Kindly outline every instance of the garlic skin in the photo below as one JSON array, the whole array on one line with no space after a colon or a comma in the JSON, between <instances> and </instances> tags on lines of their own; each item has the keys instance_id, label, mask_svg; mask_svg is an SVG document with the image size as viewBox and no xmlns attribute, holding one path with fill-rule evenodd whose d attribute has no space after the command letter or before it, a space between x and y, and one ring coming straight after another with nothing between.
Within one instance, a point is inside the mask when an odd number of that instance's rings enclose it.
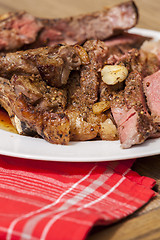
<instances>
[{"instance_id":1,"label":"garlic skin","mask_svg":"<svg viewBox=\"0 0 160 240\"><path fill-rule=\"evenodd\" d=\"M128 71L126 67L125 66L117 65L105 65L101 71L102 79L107 85L114 85L125 80L126 79L128 75Z\"/></svg>"}]
</instances>

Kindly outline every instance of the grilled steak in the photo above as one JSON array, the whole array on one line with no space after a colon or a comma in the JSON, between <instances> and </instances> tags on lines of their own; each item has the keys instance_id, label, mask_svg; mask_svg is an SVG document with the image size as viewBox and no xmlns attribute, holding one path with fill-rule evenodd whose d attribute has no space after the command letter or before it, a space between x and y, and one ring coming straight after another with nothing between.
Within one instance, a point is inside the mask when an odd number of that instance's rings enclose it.
<instances>
[{"instance_id":1,"label":"grilled steak","mask_svg":"<svg viewBox=\"0 0 160 240\"><path fill-rule=\"evenodd\" d=\"M90 108L91 108L94 103L98 100L98 90L100 78L100 71L103 66L106 59L108 55L108 48L103 42L96 40L90 40L85 43L83 47L86 51L87 52L89 57L90 63L81 67L81 76L80 81L81 89L83 96L84 97L80 100L83 102L82 104Z\"/></svg>"},{"instance_id":2,"label":"grilled steak","mask_svg":"<svg viewBox=\"0 0 160 240\"><path fill-rule=\"evenodd\" d=\"M137 22L138 18L138 13L136 5L133 1L129 1L118 5L109 9L107 8L99 12L83 15L61 19L49 20L40 20L44 26L44 28L39 36L37 42L40 41L40 44L46 44L53 45L57 43L61 43L65 42L69 44L82 43L89 39L97 39L102 40L106 39L123 31L131 28L135 26Z\"/></svg>"},{"instance_id":3,"label":"grilled steak","mask_svg":"<svg viewBox=\"0 0 160 240\"><path fill-rule=\"evenodd\" d=\"M66 113L69 117L70 121L70 126L71 140L87 140L95 138L99 132L100 122L105 120L107 116L103 115L97 116L93 114L92 109L93 104L98 100L98 90L99 84L100 72L99 72L103 65L108 53L108 49L104 43L100 41L95 40L91 40L86 42L83 46L87 53L90 61L88 64L81 66L80 72L74 72L72 73L68 82L68 105Z\"/></svg>"},{"instance_id":4,"label":"grilled steak","mask_svg":"<svg viewBox=\"0 0 160 240\"><path fill-rule=\"evenodd\" d=\"M5 108L9 115L13 124L16 128L19 133L22 134L34 135L38 133L42 137L51 143L66 144L69 142L69 120L67 116L62 112L66 104L66 91L47 86L45 82L39 77L33 76L18 76L14 75L10 81L4 78L0 78L0 104Z\"/></svg>"},{"instance_id":5,"label":"grilled steak","mask_svg":"<svg viewBox=\"0 0 160 240\"><path fill-rule=\"evenodd\" d=\"M147 110L145 99L143 91L142 80L142 76L139 72L135 71L131 72L126 81L126 85L124 91L120 93L120 95L116 98L114 100L111 108L113 116L118 126L119 136L122 148L128 148L135 144L139 144L145 141L149 137L153 135L153 134L157 132L157 128L154 124Z\"/></svg>"},{"instance_id":6,"label":"grilled steak","mask_svg":"<svg viewBox=\"0 0 160 240\"><path fill-rule=\"evenodd\" d=\"M109 9L105 8L104 10L97 12L89 14L72 17L65 18L61 19L44 19L36 18L27 13L23 12L13 13L6 14L1 16L0 23L0 50L14 50L20 48L24 45L29 44L28 47L31 48L39 47L48 45L52 46L58 43L65 43L69 44L82 43L90 39L98 39L103 40L131 28L135 26L138 20L138 11L136 6L133 1L129 1L118 5L113 7ZM30 45L31 42L34 45Z\"/></svg>"},{"instance_id":7,"label":"grilled steak","mask_svg":"<svg viewBox=\"0 0 160 240\"><path fill-rule=\"evenodd\" d=\"M47 47L24 51L20 51L13 53L7 53L0 57L0 76L7 78L11 78L12 74L41 74L42 79L46 81L48 85L59 87L67 83L68 78L71 70L78 70L81 64L88 63L88 55L82 47L65 45L63 46Z\"/></svg>"},{"instance_id":8,"label":"grilled steak","mask_svg":"<svg viewBox=\"0 0 160 240\"><path fill-rule=\"evenodd\" d=\"M19 133L24 134L29 133L37 133L48 141L54 143L66 144L69 140L69 129L71 134L71 139L84 140L95 138L98 135L100 118L106 119L105 116L96 117L92 112L92 106L98 99L99 72L108 53L108 49L104 43L100 41L94 40L85 43L84 48L78 45L72 46L65 45L63 46L48 47L12 53L8 53L1 57L0 75L11 80L8 80L7 87L9 84L14 97L5 105L2 100L2 105L9 113L12 110L11 114L13 123L16 127ZM67 95L66 88L54 88L55 85L59 87L67 83L68 78L70 78L68 85L68 105L67 102ZM6 95L9 100L9 93L4 92L1 97L3 100ZM76 76L76 82L72 78L76 72L79 77L79 81ZM74 69L73 73L69 73ZM3 87L5 89L5 83ZM80 118L78 123L79 116Z\"/></svg>"},{"instance_id":9,"label":"grilled steak","mask_svg":"<svg viewBox=\"0 0 160 240\"><path fill-rule=\"evenodd\" d=\"M143 42L148 38L124 32L126 30L133 27L137 23L138 17L137 9L133 1L129 1L118 5L114 7L90 14L60 19L44 19L36 18L25 12L13 13L0 16L0 50L3 51L0 55L0 105L5 108L9 115L13 124L20 134L37 135L45 139L51 143L62 144L66 144L71 140L80 140L80 141L100 138L106 140L115 140L119 136L122 148L128 148L133 145L142 143L148 138L160 135L159 127L160 123L159 104L160 100L158 94L159 88L160 72L159 70L160 64L159 60L155 54L139 49ZM126 67L129 73L126 80L113 86L109 86L102 81L100 71L105 64L114 65L122 65ZM94 111L96 106L105 107L102 110ZM110 108L110 103L105 101L110 101L111 103L111 111L107 106ZM105 42L99 41L109 39ZM16 52L17 48L21 50ZM145 100L144 91L146 96Z\"/></svg>"},{"instance_id":10,"label":"grilled steak","mask_svg":"<svg viewBox=\"0 0 160 240\"><path fill-rule=\"evenodd\" d=\"M19 12L15 13L11 13L5 14L0 16L0 50L14 50L21 48L24 44L28 44L32 43L36 40L38 32L41 30L43 26L41 22L37 19L28 13L24 12Z\"/></svg>"}]
</instances>

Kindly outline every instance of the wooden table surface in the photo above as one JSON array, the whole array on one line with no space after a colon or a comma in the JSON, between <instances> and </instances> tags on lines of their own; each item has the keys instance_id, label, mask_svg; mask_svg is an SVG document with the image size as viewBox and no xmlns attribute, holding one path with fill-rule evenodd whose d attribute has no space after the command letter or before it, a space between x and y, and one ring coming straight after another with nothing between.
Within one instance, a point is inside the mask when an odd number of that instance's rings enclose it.
<instances>
[{"instance_id":1,"label":"wooden table surface","mask_svg":"<svg viewBox=\"0 0 160 240\"><path fill-rule=\"evenodd\" d=\"M160 195L158 195L144 207L126 219L114 225L107 227L98 228L94 228L93 230L87 239L90 240L156 240L160 240ZM78 1L74 0L0 0L0 14L10 11L25 10L36 16L51 18L62 17L99 10L104 6L113 5L121 2L124 0L82 0ZM140 17L138 27L147 28L160 31L160 0L137 0L136 2L139 9ZM155 190L159 193L160 177L160 155L141 159L137 160L133 167L139 174L151 177L157 180L157 185Z\"/></svg>"}]
</instances>

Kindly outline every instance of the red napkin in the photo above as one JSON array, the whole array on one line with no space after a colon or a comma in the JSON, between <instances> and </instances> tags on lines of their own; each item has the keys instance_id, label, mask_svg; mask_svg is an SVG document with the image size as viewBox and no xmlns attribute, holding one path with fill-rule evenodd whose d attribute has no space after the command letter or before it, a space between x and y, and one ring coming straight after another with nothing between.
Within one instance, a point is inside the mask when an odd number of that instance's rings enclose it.
<instances>
[{"instance_id":1,"label":"red napkin","mask_svg":"<svg viewBox=\"0 0 160 240\"><path fill-rule=\"evenodd\" d=\"M155 194L151 189L155 183L153 179L139 176L138 174L130 169L134 161L133 160L97 163L69 163L41 161L13 158L0 156L0 239L11 239L54 240L70 240L74 239L79 240L85 239L87 235L93 226L99 224L109 225L127 216L135 211L149 201Z\"/></svg>"}]
</instances>

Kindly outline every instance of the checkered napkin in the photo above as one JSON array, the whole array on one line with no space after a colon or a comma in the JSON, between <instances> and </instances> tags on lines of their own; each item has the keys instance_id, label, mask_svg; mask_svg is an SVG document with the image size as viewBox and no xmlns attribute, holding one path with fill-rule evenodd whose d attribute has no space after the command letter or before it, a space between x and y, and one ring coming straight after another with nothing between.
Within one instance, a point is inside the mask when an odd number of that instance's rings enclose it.
<instances>
[{"instance_id":1,"label":"checkered napkin","mask_svg":"<svg viewBox=\"0 0 160 240\"><path fill-rule=\"evenodd\" d=\"M130 169L134 160L97 163L69 163L41 161L13 158L0 156L0 239L15 240L20 239L45 240L81 240L86 238L88 233L94 225L102 224L109 225L127 216L135 211L149 201L155 194L151 189L155 183L153 179L142 177Z\"/></svg>"}]
</instances>

